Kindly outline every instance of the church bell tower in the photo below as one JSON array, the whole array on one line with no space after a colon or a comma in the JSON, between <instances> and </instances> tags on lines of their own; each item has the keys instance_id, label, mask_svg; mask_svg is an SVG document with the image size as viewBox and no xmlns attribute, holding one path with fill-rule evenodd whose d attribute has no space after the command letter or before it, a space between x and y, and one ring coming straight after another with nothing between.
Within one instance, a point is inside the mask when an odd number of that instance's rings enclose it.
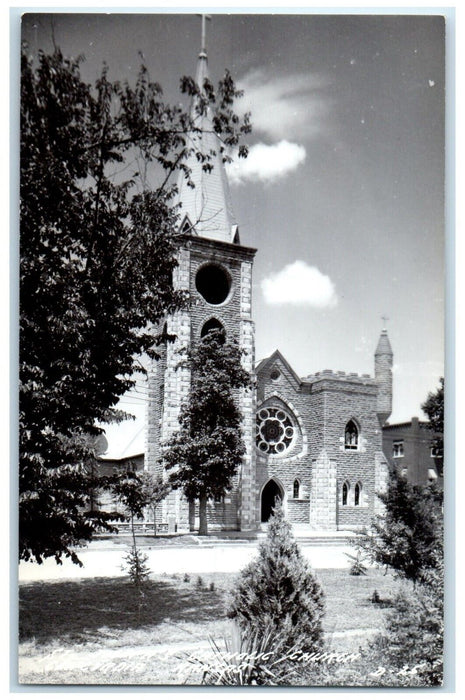
<instances>
[{"instance_id":1,"label":"church bell tower","mask_svg":"<svg viewBox=\"0 0 465 700\"><path fill-rule=\"evenodd\" d=\"M244 351L243 366L249 373L255 372L254 327L251 314L252 268L255 250L241 245L238 226L234 216L219 140L214 131L210 108L198 115L194 98L191 113L199 130L194 136L196 149L204 153L216 153L211 162L213 169L209 172L203 170L201 162L193 155L186 161L194 188L188 186L183 173L179 177L180 228L182 244L178 254L178 266L174 272L174 286L189 294L189 306L166 318L166 331L177 338L162 348L160 359L152 364L148 379L147 438L144 469L161 473L160 458L164 443L179 427L178 419L181 407L188 397L190 388L190 369L179 367L183 349L196 344L212 328L223 328L228 340L235 340ZM222 503L210 503L208 516L210 525L226 529L252 530L256 527L255 460L255 399L253 390L243 388L238 394L239 408L243 417L242 428L246 451L232 490ZM174 522L178 530L193 529L195 504L189 504L180 491L173 491L158 509L164 522ZM203 16L202 47L198 58L196 81L201 89L208 74L208 63L205 49Z\"/></svg>"}]
</instances>

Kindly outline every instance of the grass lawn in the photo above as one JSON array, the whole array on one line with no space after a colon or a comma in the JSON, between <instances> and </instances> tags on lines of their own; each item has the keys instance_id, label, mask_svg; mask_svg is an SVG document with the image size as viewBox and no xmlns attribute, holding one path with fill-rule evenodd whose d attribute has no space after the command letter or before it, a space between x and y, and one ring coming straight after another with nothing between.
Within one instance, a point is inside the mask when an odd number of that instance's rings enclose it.
<instances>
[{"instance_id":1,"label":"grass lawn","mask_svg":"<svg viewBox=\"0 0 465 700\"><path fill-rule=\"evenodd\" d=\"M76 581L34 583L21 585L19 596L20 637L19 654L19 682L31 684L134 684L153 685L176 684L199 684L201 677L201 669L187 661L190 654L209 654L208 636L221 640L228 632L229 622L225 615L227 597L236 575L212 574L186 576L178 575L153 577L141 598L125 578L100 578ZM370 602L375 588L387 605L397 587L396 581L377 570L369 570L368 575L359 577L350 576L347 570L333 569L316 572L326 595L325 633L327 646L332 650L351 652L364 645L375 632L382 628L385 609Z\"/></svg>"}]
</instances>

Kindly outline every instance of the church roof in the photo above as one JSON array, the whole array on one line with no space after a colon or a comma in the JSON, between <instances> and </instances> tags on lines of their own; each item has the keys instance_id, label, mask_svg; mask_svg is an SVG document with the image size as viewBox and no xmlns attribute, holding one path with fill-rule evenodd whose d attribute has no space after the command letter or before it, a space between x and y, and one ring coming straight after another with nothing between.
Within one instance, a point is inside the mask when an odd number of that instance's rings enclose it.
<instances>
[{"instance_id":1,"label":"church roof","mask_svg":"<svg viewBox=\"0 0 465 700\"><path fill-rule=\"evenodd\" d=\"M381 333L375 353L375 355L388 354L393 354L393 353L387 333L387 329L383 329Z\"/></svg>"},{"instance_id":2,"label":"church roof","mask_svg":"<svg viewBox=\"0 0 465 700\"><path fill-rule=\"evenodd\" d=\"M107 446L101 451L99 456L103 460L108 460L115 461L130 458L144 453L145 449L146 435L146 427L144 419L136 417L136 421L126 421L122 423L105 425L105 432L107 440Z\"/></svg>"},{"instance_id":3,"label":"church roof","mask_svg":"<svg viewBox=\"0 0 465 700\"><path fill-rule=\"evenodd\" d=\"M191 111L196 127L201 131L192 136L192 144L195 150L199 150L204 154L216 153L209 162L214 168L209 172L204 171L201 163L193 154L188 157L186 164L191 171L190 178L196 187L189 187L183 172L180 172L178 183L179 199L181 206L181 226L189 225L189 234L230 243L238 243L238 227L233 211L229 188L221 151L221 143L213 128L212 112L209 106L201 115L196 113L197 102L194 98ZM196 81L201 89L208 76L208 65L206 52L202 49L198 59Z\"/></svg>"},{"instance_id":4,"label":"church roof","mask_svg":"<svg viewBox=\"0 0 465 700\"><path fill-rule=\"evenodd\" d=\"M275 350L270 356L261 360L256 366L255 370L257 374L262 371L268 366L272 365L277 361L282 363L289 373L294 380L297 385L300 386L301 382L300 378L287 361L279 350Z\"/></svg>"},{"instance_id":5,"label":"church roof","mask_svg":"<svg viewBox=\"0 0 465 700\"><path fill-rule=\"evenodd\" d=\"M368 374L347 373L343 371L335 371L327 369L300 378L278 349L273 354L257 363L255 369L257 375L262 372L268 367L271 367L278 359L286 368L298 386L311 384L325 380L330 380L334 381L355 383L361 385L376 385L376 380Z\"/></svg>"}]
</instances>

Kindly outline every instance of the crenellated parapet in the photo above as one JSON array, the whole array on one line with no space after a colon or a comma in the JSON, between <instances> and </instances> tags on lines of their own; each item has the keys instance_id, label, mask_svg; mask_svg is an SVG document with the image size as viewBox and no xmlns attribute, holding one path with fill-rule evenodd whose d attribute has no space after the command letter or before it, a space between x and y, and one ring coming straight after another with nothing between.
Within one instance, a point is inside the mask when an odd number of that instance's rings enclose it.
<instances>
[{"instance_id":1,"label":"crenellated parapet","mask_svg":"<svg viewBox=\"0 0 465 700\"><path fill-rule=\"evenodd\" d=\"M302 379L302 382L306 384L310 383L311 384L320 381L329 379L334 381L355 383L367 385L376 385L376 380L368 374L347 373L343 371L335 371L326 369L307 376Z\"/></svg>"}]
</instances>

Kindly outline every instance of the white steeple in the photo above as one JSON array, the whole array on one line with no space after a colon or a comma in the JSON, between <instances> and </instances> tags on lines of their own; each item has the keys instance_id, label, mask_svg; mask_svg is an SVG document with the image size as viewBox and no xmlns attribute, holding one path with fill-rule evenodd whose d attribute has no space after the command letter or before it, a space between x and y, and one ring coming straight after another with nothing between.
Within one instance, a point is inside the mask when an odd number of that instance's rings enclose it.
<instances>
[{"instance_id":1,"label":"white steeple","mask_svg":"<svg viewBox=\"0 0 465 700\"><path fill-rule=\"evenodd\" d=\"M191 110L191 115L200 131L191 137L193 147L205 154L216 153L209 162L214 168L209 172L204 171L201 162L192 154L185 163L191 170L190 177L196 188L189 187L185 178L184 173L180 173L178 182L179 200L181 204L180 217L181 225L185 225L187 216L191 229L190 234L214 240L232 243L239 243L238 228L233 211L229 188L221 151L221 143L213 128L212 112L209 106L201 115L196 112L198 103L194 98ZM196 83L202 90L208 75L208 62L205 46L205 16L202 16L202 46L198 59L196 75Z\"/></svg>"}]
</instances>

